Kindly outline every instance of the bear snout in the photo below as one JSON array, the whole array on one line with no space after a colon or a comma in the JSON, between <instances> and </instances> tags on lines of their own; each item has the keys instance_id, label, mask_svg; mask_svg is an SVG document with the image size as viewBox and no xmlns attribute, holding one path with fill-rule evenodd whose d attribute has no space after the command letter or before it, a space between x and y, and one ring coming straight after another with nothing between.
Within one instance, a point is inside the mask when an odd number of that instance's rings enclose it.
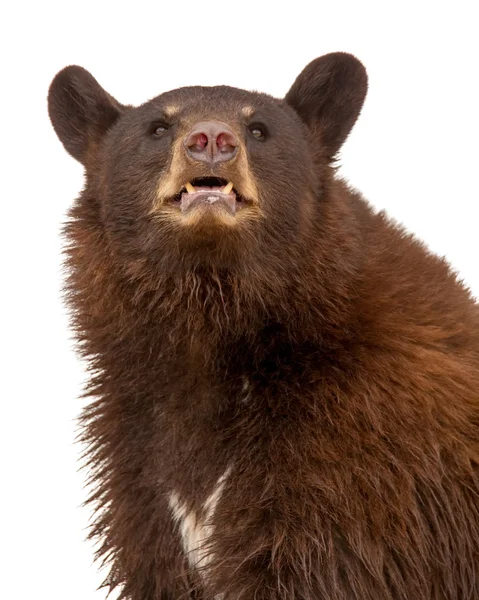
<instances>
[{"instance_id":1,"label":"bear snout","mask_svg":"<svg viewBox=\"0 0 479 600\"><path fill-rule=\"evenodd\" d=\"M211 165L232 160L236 156L239 145L239 140L232 130L227 124L217 121L205 121L196 124L190 131L185 138L184 145L187 155L195 160L208 163Z\"/></svg>"}]
</instances>

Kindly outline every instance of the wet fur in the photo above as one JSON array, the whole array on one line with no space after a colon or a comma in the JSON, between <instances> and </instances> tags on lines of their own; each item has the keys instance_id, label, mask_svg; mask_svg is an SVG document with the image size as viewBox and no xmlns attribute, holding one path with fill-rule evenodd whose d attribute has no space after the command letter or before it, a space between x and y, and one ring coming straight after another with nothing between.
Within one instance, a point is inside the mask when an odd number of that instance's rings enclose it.
<instances>
[{"instance_id":1,"label":"wet fur","mask_svg":"<svg viewBox=\"0 0 479 600\"><path fill-rule=\"evenodd\" d=\"M89 360L91 375L82 422L94 490L90 501L99 511L91 536L102 541L98 556L112 565L107 586L121 588L121 598L136 600L222 599L227 600L471 600L479 597L479 308L447 264L383 214L377 214L336 175L331 162L358 115L365 92L363 69L344 55L329 55L307 67L283 102L225 87L203 94L206 107L216 95L222 111L242 103L265 105L296 146L288 160L297 195L281 178L283 157L250 150L251 169L257 179L265 218L257 216L234 233L196 231L193 241L160 216L147 216L154 200L150 172L131 149L129 177L110 171L123 160L112 149L135 128L134 111L99 93L83 70L60 74L50 92L51 119L67 149L86 166L86 187L72 209L64 232L68 243L68 298L81 354ZM218 480L229 471L212 517L208 567L203 572L190 568L168 500L173 490L190 511L201 516ZM75 111L74 123L94 123L87 140L67 128L62 92L69 87L93 90ZM311 102L324 88L327 84L329 105ZM180 91L174 105L189 99Z\"/></svg>"}]
</instances>

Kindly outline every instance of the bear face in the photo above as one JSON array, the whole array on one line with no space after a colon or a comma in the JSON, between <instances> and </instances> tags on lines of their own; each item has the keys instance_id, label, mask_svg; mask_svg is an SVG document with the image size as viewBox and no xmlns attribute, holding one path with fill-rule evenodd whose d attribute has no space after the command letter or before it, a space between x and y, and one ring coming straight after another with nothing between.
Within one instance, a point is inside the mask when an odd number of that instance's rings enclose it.
<instances>
[{"instance_id":1,"label":"bear face","mask_svg":"<svg viewBox=\"0 0 479 600\"><path fill-rule=\"evenodd\" d=\"M278 231L284 243L294 244L306 212L311 209L315 188L306 128L290 108L268 97L229 88L186 88L162 95L141 107L126 112L107 134L104 146L107 196L103 207L105 222L112 237L124 250L126 242L135 259L146 255L162 271L184 269L205 264L219 267L244 268L264 254L278 255ZM207 136L202 132L215 127L219 128L218 140L228 132L235 144L234 152L224 160L208 160L207 149L216 145L216 131L211 133L207 148L197 156L187 147L188 137ZM260 127L268 131L259 139L253 137ZM223 192L230 181L233 187L227 194ZM283 189L289 189L294 192L285 196ZM186 187L201 191L188 193ZM295 199L294 189L301 191Z\"/></svg>"},{"instance_id":2,"label":"bear face","mask_svg":"<svg viewBox=\"0 0 479 600\"><path fill-rule=\"evenodd\" d=\"M285 100L223 86L207 88L191 87L165 93L137 108L122 106L104 91L89 73L78 67L69 67L59 73L52 84L49 97L50 114L57 133L68 151L86 166L88 189L92 189L101 206L102 223L120 259L128 262L146 260L152 269L167 273L209 265L241 272L264 269L264 277L276 278L287 269L289 255L294 265L306 251L305 244L313 229L322 189L327 186L327 166L349 131L359 113L366 90L366 78L363 66L350 55L335 53L312 63L298 79Z\"/></svg>"}]
</instances>

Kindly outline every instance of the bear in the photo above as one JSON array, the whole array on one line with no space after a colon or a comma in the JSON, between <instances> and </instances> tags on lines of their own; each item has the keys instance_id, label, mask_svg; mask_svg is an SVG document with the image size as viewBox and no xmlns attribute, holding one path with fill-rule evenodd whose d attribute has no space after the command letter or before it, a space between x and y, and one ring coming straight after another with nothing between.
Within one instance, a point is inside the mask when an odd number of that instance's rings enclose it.
<instances>
[{"instance_id":1,"label":"bear","mask_svg":"<svg viewBox=\"0 0 479 600\"><path fill-rule=\"evenodd\" d=\"M80 418L96 518L89 535L99 543L97 557L111 567L104 586L128 600L458 600L479 598L479 306L449 264L382 212L378 212L337 173L338 152L360 114L368 87L365 66L352 54L337 52L314 59L299 75L283 99L226 86L180 88L162 94L138 107L123 105L105 91L88 71L69 65L55 76L48 93L49 116L63 147L85 167L85 184L64 225L67 275L65 291L80 355L88 361L90 376L86 391L89 402Z\"/></svg>"}]
</instances>

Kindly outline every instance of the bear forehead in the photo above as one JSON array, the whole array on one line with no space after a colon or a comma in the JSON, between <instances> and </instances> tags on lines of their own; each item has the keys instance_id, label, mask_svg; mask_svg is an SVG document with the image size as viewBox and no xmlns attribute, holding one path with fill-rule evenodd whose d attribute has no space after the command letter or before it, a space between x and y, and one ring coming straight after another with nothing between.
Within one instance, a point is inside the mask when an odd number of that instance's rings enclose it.
<instances>
[{"instance_id":1,"label":"bear forehead","mask_svg":"<svg viewBox=\"0 0 479 600\"><path fill-rule=\"evenodd\" d=\"M238 117L246 119L251 119L257 115L264 118L268 117L272 118L281 113L285 113L294 121L295 115L283 101L262 93L248 91L228 86L189 86L165 92L140 106L141 112L147 114L151 112L161 113L167 118L212 115L223 115L227 117Z\"/></svg>"}]
</instances>

